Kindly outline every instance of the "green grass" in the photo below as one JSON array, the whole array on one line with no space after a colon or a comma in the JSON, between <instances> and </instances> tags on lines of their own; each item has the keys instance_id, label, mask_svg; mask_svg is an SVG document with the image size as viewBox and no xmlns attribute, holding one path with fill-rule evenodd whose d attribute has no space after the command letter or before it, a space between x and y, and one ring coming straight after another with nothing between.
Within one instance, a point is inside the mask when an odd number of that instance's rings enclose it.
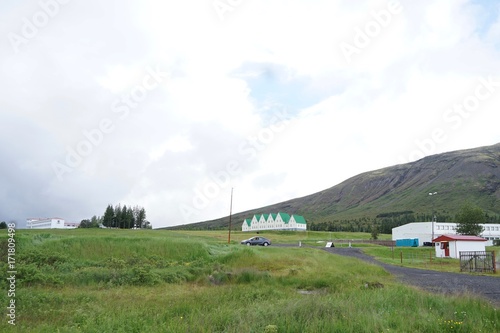
<instances>
[{"instance_id":1,"label":"green grass","mask_svg":"<svg viewBox=\"0 0 500 333\"><path fill-rule=\"evenodd\" d=\"M371 246L369 247L364 247L363 252L382 262L394 265L423 269L427 269L446 272L460 272L460 264L459 259L443 258L435 258L435 249L431 247L399 247ZM498 247L488 247L486 251L495 251L498 259L499 251ZM500 277L497 273L495 276Z\"/></svg>"},{"instance_id":2,"label":"green grass","mask_svg":"<svg viewBox=\"0 0 500 333\"><path fill-rule=\"evenodd\" d=\"M370 233L354 232L335 232L313 231L298 232L288 231L278 231L265 230L259 231L259 235L271 239L272 243L291 244L297 244L299 243L317 246L324 246L324 243L328 241L343 240L368 240L372 237ZM170 231L171 233L187 237L191 237L195 236L201 239L212 240L216 239L222 242L228 242L228 231L212 231L194 230L192 231ZM253 232L231 231L231 244L239 244L240 241L256 235L257 234ZM391 240L392 235L380 234L379 237L380 240Z\"/></svg>"},{"instance_id":3,"label":"green grass","mask_svg":"<svg viewBox=\"0 0 500 333\"><path fill-rule=\"evenodd\" d=\"M498 331L500 319L497 311L487 302L471 295L449 296L430 294L398 283L380 267L350 258L333 255L315 248L250 247L227 243L227 235L222 232L202 233L194 232L95 230L35 231L17 230L16 253L19 257L16 287L16 327L10 326L5 318L0 324L0 331L7 332L267 332L442 332ZM289 240L300 235L276 234L277 239ZM5 305L9 301L6 292L0 294L0 302ZM2 278L2 290L8 289ZM3 263L2 272L8 271Z\"/></svg>"}]
</instances>

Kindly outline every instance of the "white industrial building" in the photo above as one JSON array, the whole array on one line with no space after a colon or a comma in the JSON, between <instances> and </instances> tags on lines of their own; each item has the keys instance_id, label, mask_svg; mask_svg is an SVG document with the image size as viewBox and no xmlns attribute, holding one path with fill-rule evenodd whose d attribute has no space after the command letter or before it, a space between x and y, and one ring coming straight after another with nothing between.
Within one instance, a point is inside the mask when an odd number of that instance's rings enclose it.
<instances>
[{"instance_id":1,"label":"white industrial building","mask_svg":"<svg viewBox=\"0 0 500 333\"><path fill-rule=\"evenodd\" d=\"M272 230L281 230L302 231L306 231L307 227L307 223L303 216L297 215L291 215L284 213L280 213L274 214L259 214L255 215L250 219L244 219L242 226L242 231L249 231Z\"/></svg>"},{"instance_id":2,"label":"white industrial building","mask_svg":"<svg viewBox=\"0 0 500 333\"><path fill-rule=\"evenodd\" d=\"M67 222L63 219L58 217L51 218L27 218L27 228L30 229L73 229L78 227L80 223L76 222Z\"/></svg>"},{"instance_id":3,"label":"white industrial building","mask_svg":"<svg viewBox=\"0 0 500 333\"><path fill-rule=\"evenodd\" d=\"M457 235L456 231L457 223L447 222L415 222L413 223L409 223L392 229L392 240L411 239L418 238L419 246L423 246L425 241L431 243L433 239L443 235ZM497 240L500 239L500 224L480 224L485 228L481 236L487 240L486 246L490 246L493 245L493 240Z\"/></svg>"}]
</instances>

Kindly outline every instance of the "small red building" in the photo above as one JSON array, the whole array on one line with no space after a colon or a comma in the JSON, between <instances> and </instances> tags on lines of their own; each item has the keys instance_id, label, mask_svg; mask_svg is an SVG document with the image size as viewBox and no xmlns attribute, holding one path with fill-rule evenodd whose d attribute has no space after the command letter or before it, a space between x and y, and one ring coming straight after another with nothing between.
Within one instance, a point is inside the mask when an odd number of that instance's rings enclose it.
<instances>
[{"instance_id":1,"label":"small red building","mask_svg":"<svg viewBox=\"0 0 500 333\"><path fill-rule=\"evenodd\" d=\"M441 257L460 258L460 252L465 251L485 251L485 247L487 240L481 237L476 236L458 235L442 235L432 240L435 245L436 257Z\"/></svg>"}]
</instances>

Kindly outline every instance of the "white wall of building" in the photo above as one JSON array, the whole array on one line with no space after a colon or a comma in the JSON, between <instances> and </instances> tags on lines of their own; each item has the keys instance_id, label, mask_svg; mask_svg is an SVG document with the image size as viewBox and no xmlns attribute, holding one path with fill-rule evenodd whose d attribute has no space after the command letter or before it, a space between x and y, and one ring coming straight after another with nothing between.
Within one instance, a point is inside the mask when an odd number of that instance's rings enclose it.
<instances>
[{"instance_id":1,"label":"white wall of building","mask_svg":"<svg viewBox=\"0 0 500 333\"><path fill-rule=\"evenodd\" d=\"M289 216L289 214L279 213L277 214L267 214L255 215L252 217L250 225L247 224L249 219L245 219L242 224L242 231L249 231L272 230L279 230L302 231L307 231L307 223L298 223L294 215ZM301 221L306 221L301 217L296 217ZM283 220L283 218L288 219L288 221Z\"/></svg>"},{"instance_id":2,"label":"white wall of building","mask_svg":"<svg viewBox=\"0 0 500 333\"><path fill-rule=\"evenodd\" d=\"M392 229L392 240L412 238L418 238L419 242L419 246L423 246L424 242L430 242L434 239L442 235L451 235L456 234L456 229L457 223L447 222L416 222L412 223L409 223ZM500 239L500 224L480 224L485 228L481 236L487 240L486 246L492 246L494 239Z\"/></svg>"},{"instance_id":3,"label":"white wall of building","mask_svg":"<svg viewBox=\"0 0 500 333\"><path fill-rule=\"evenodd\" d=\"M54 217L56 218L27 218L27 228L30 229L73 229L78 227L79 223L66 222L63 218Z\"/></svg>"},{"instance_id":4,"label":"white wall of building","mask_svg":"<svg viewBox=\"0 0 500 333\"><path fill-rule=\"evenodd\" d=\"M477 241L449 241L449 258L460 258L460 252L465 251L485 251L485 242ZM436 253L436 257L445 257L445 250L441 248L441 243L436 243L435 245Z\"/></svg>"}]
</instances>

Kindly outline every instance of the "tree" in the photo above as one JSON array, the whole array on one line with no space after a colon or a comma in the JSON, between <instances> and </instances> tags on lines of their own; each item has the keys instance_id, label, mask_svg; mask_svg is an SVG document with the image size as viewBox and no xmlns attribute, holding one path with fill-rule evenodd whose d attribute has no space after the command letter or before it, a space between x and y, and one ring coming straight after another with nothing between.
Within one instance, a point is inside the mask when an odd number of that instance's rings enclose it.
<instances>
[{"instance_id":1,"label":"tree","mask_svg":"<svg viewBox=\"0 0 500 333\"><path fill-rule=\"evenodd\" d=\"M98 228L100 224L100 218L98 218L94 215L91 219L85 219L80 222L79 228Z\"/></svg>"},{"instance_id":2,"label":"tree","mask_svg":"<svg viewBox=\"0 0 500 333\"><path fill-rule=\"evenodd\" d=\"M7 229L8 227L6 222L5 221L1 221L3 222L0 222L0 229Z\"/></svg>"},{"instance_id":3,"label":"tree","mask_svg":"<svg viewBox=\"0 0 500 333\"><path fill-rule=\"evenodd\" d=\"M130 205L127 209L126 227L128 229L132 229L135 224L135 219L134 212L131 206Z\"/></svg>"},{"instance_id":4,"label":"tree","mask_svg":"<svg viewBox=\"0 0 500 333\"><path fill-rule=\"evenodd\" d=\"M82 219L80 223L79 228L90 228L91 222L89 219Z\"/></svg>"},{"instance_id":5,"label":"tree","mask_svg":"<svg viewBox=\"0 0 500 333\"><path fill-rule=\"evenodd\" d=\"M371 227L371 239L376 240L378 239L379 231L378 233L378 228L374 223Z\"/></svg>"},{"instance_id":6,"label":"tree","mask_svg":"<svg viewBox=\"0 0 500 333\"><path fill-rule=\"evenodd\" d=\"M483 232L484 228L480 224L485 222L485 214L483 210L479 207L473 205L469 203L465 203L461 208L459 212L456 216L457 226L456 232L461 235L470 235L479 236Z\"/></svg>"},{"instance_id":7,"label":"tree","mask_svg":"<svg viewBox=\"0 0 500 333\"><path fill-rule=\"evenodd\" d=\"M137 228L143 228L145 227L146 217L146 212L144 208L142 207L135 206L133 210L134 214L134 220L136 229Z\"/></svg>"},{"instance_id":8,"label":"tree","mask_svg":"<svg viewBox=\"0 0 500 333\"><path fill-rule=\"evenodd\" d=\"M115 218L114 223L114 227L119 228L123 227L122 226L122 217L123 219L122 213L122 209L121 204L119 204L115 206L114 211L114 216Z\"/></svg>"},{"instance_id":9,"label":"tree","mask_svg":"<svg viewBox=\"0 0 500 333\"><path fill-rule=\"evenodd\" d=\"M96 227L96 228L100 227L100 226L102 223L102 218L100 217L98 217L94 215L91 219L91 223L92 227Z\"/></svg>"},{"instance_id":10,"label":"tree","mask_svg":"<svg viewBox=\"0 0 500 333\"><path fill-rule=\"evenodd\" d=\"M114 227L115 213L112 205L108 205L103 216L102 221L103 225L106 227Z\"/></svg>"},{"instance_id":11,"label":"tree","mask_svg":"<svg viewBox=\"0 0 500 333\"><path fill-rule=\"evenodd\" d=\"M124 205L121 212L120 228L129 229L132 223L133 215L131 214L132 210L126 207L128 206Z\"/></svg>"}]
</instances>

